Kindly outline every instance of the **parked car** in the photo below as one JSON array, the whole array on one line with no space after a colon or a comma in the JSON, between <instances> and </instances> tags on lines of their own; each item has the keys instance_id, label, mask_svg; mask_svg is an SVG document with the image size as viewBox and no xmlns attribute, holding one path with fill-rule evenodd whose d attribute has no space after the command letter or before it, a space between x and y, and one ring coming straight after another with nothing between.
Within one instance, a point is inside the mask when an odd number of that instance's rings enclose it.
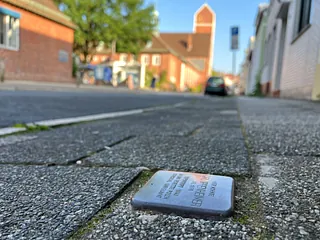
<instances>
[{"instance_id":1,"label":"parked car","mask_svg":"<svg viewBox=\"0 0 320 240\"><path fill-rule=\"evenodd\" d=\"M225 85L225 80L221 77L210 77L207 81L207 82L204 94L206 95L213 94L222 96L226 96L228 94L228 90L226 84Z\"/></svg>"}]
</instances>

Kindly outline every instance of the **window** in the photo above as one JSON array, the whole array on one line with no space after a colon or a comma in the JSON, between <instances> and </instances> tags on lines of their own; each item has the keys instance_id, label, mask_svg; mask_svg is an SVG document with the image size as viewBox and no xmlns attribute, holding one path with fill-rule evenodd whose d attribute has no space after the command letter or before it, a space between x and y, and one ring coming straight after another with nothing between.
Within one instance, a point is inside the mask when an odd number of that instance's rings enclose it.
<instances>
[{"instance_id":1,"label":"window","mask_svg":"<svg viewBox=\"0 0 320 240\"><path fill-rule=\"evenodd\" d=\"M0 8L0 46L6 48L10 49L15 50L19 49L19 19L20 15L19 14L3 8ZM6 14L11 14L9 15Z\"/></svg>"},{"instance_id":2,"label":"window","mask_svg":"<svg viewBox=\"0 0 320 240\"><path fill-rule=\"evenodd\" d=\"M149 65L150 62L149 55L142 55L141 58L141 62L146 65Z\"/></svg>"},{"instance_id":3,"label":"window","mask_svg":"<svg viewBox=\"0 0 320 240\"><path fill-rule=\"evenodd\" d=\"M5 34L4 36L5 32L5 26L4 19L5 21L4 16L3 14L0 14L0 45L4 45L5 43Z\"/></svg>"},{"instance_id":4,"label":"window","mask_svg":"<svg viewBox=\"0 0 320 240\"><path fill-rule=\"evenodd\" d=\"M120 54L120 61L122 61L127 62L128 58L128 54Z\"/></svg>"},{"instance_id":5,"label":"window","mask_svg":"<svg viewBox=\"0 0 320 240\"><path fill-rule=\"evenodd\" d=\"M160 66L161 62L161 56L159 55L153 55L152 58L152 65L155 66Z\"/></svg>"},{"instance_id":6,"label":"window","mask_svg":"<svg viewBox=\"0 0 320 240\"><path fill-rule=\"evenodd\" d=\"M311 6L312 0L300 0L300 8L298 14L299 14L298 23L298 27L297 32L298 34L307 27L310 23L311 10Z\"/></svg>"}]
</instances>

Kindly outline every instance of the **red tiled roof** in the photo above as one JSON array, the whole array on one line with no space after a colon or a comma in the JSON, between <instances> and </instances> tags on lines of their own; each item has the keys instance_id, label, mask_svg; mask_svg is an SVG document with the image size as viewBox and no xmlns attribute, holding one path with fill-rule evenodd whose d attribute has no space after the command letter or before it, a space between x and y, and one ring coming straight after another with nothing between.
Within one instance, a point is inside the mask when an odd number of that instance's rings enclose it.
<instances>
[{"instance_id":1,"label":"red tiled roof","mask_svg":"<svg viewBox=\"0 0 320 240\"><path fill-rule=\"evenodd\" d=\"M152 46L149 48L145 48L142 52L155 52L157 51L162 52L170 49L174 51L179 55L186 57L209 57L210 51L210 46L211 36L210 34L196 33L160 33L160 36L153 36L152 42ZM188 52L187 46L188 36L191 36L192 42L192 49Z\"/></svg>"},{"instance_id":2,"label":"red tiled roof","mask_svg":"<svg viewBox=\"0 0 320 240\"><path fill-rule=\"evenodd\" d=\"M161 33L159 37L173 49L185 57L209 57L210 51L211 34L201 33ZM191 34L192 44L192 49L189 51L187 50L188 38Z\"/></svg>"}]
</instances>

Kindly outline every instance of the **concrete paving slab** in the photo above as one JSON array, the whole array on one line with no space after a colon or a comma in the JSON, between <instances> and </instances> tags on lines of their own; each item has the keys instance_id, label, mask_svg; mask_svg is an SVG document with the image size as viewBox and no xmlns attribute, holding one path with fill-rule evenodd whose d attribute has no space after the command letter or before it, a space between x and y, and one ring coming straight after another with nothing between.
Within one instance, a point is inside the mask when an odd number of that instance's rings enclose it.
<instances>
[{"instance_id":1,"label":"concrete paving slab","mask_svg":"<svg viewBox=\"0 0 320 240\"><path fill-rule=\"evenodd\" d=\"M116 122L110 121L101 121L103 122L98 122L64 127L35 133L27 134L23 137L17 136L17 138L23 138L27 136L36 138L22 141L18 141L14 144L8 144L13 139L4 137L2 145L0 147L0 163L33 163L46 164L51 163L60 164L64 164L82 157L123 139L127 138L131 134L124 128L120 128Z\"/></svg>"},{"instance_id":2,"label":"concrete paving slab","mask_svg":"<svg viewBox=\"0 0 320 240\"><path fill-rule=\"evenodd\" d=\"M100 164L110 166L124 166L128 167L137 166L142 166L154 169L161 169L189 171L212 174L221 174L225 173L234 174L245 174L249 173L249 165L247 151L242 139L237 140L233 139L230 141L222 139L218 136L210 139L205 139L201 137L193 137L185 138L162 136L141 136L122 143L118 145L94 155L85 160L92 164Z\"/></svg>"},{"instance_id":3,"label":"concrete paving slab","mask_svg":"<svg viewBox=\"0 0 320 240\"><path fill-rule=\"evenodd\" d=\"M320 146L318 142L320 135L319 129L320 125L319 113L320 111L320 104L316 104L308 101L293 101L283 100L246 98L240 98L239 105L241 116L248 138L253 153L273 153L279 155L288 155L319 156L320 152Z\"/></svg>"},{"instance_id":4,"label":"concrete paving slab","mask_svg":"<svg viewBox=\"0 0 320 240\"><path fill-rule=\"evenodd\" d=\"M136 169L110 168L55 167L33 166L23 166L1 165L0 170L0 239L65 239L74 231L114 198L120 191L136 177L140 170Z\"/></svg>"},{"instance_id":5,"label":"concrete paving slab","mask_svg":"<svg viewBox=\"0 0 320 240\"><path fill-rule=\"evenodd\" d=\"M259 172L259 179L263 180L259 181L261 193L261 198L264 208L266 219L270 227L275 233L275 239L320 239L320 177L320 158L299 156L277 156L266 154L262 155L258 155L254 158L262 168ZM272 167L272 172L266 172L262 170L264 166Z\"/></svg>"},{"instance_id":6,"label":"concrete paving slab","mask_svg":"<svg viewBox=\"0 0 320 240\"><path fill-rule=\"evenodd\" d=\"M221 221L213 220L207 220L199 218L187 218L171 214L163 214L153 211L148 211L134 210L131 206L131 200L137 190L137 186L133 186L114 202L110 209L102 210L96 220L83 228L74 235L72 239L108 239L112 240L129 239L197 239L205 240L218 239L272 239L264 234L262 226L258 224L259 220L251 217L250 213L241 208L237 210L249 218L247 221L238 221L236 217L229 218ZM236 194L237 204L251 205L252 204L249 200L254 193L249 192L253 190L251 185L246 182L241 181L238 186L236 180Z\"/></svg>"}]
</instances>

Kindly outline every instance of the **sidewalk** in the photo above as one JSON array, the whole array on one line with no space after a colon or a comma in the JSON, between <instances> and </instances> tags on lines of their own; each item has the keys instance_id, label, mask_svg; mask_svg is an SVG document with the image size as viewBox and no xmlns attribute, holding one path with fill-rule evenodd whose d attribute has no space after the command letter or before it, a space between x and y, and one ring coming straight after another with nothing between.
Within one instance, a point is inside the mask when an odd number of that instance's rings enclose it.
<instances>
[{"instance_id":1,"label":"sidewalk","mask_svg":"<svg viewBox=\"0 0 320 240\"><path fill-rule=\"evenodd\" d=\"M114 119L62 127L43 131L0 138L0 235L1 239L200 239L320 239L320 170L319 120L320 104L314 102L248 98L200 98L174 109L166 109ZM235 211L233 216L224 220L197 219L149 211L132 210L130 202L132 197L153 174L160 169L205 173L232 176L235 181Z\"/></svg>"},{"instance_id":2,"label":"sidewalk","mask_svg":"<svg viewBox=\"0 0 320 240\"><path fill-rule=\"evenodd\" d=\"M11 81L6 81L2 83L0 83L0 90L26 90L49 91L88 91L111 92L133 92L128 89L129 88L123 87L119 87L115 88L111 86L86 85L82 84L78 86L74 83L54 83L44 82L22 81L15 81L9 80Z\"/></svg>"},{"instance_id":3,"label":"sidewalk","mask_svg":"<svg viewBox=\"0 0 320 240\"><path fill-rule=\"evenodd\" d=\"M9 80L11 81L0 82L0 90L17 91L52 91L71 92L69 91L76 92L74 91L81 92L88 92L116 93L120 93L143 94L148 94L171 95L182 95L187 97L190 96L194 97L197 96L202 96L202 94L183 92L163 92L150 89L152 88L137 89L131 90L124 86L118 87L100 85L88 85L82 84L78 86L74 83L75 84L69 83L54 83L44 82L22 81L17 81Z\"/></svg>"}]
</instances>

